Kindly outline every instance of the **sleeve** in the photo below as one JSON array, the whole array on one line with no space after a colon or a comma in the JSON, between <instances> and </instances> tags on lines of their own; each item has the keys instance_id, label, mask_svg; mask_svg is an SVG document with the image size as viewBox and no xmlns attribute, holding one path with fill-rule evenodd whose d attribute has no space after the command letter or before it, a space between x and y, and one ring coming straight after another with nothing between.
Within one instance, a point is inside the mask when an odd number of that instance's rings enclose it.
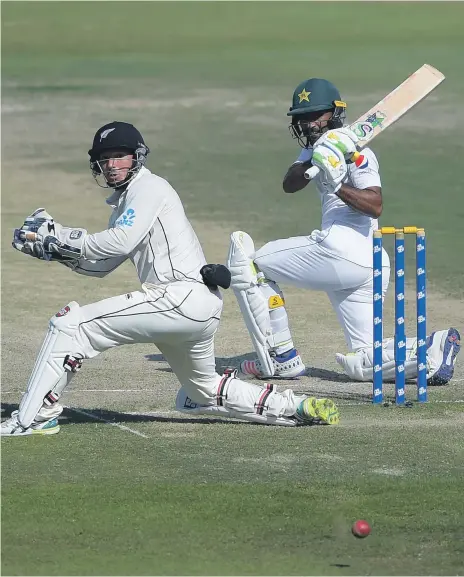
<instances>
[{"instance_id":1,"label":"sleeve","mask_svg":"<svg viewBox=\"0 0 464 577\"><path fill-rule=\"evenodd\" d=\"M114 227L98 233L85 235L82 242L81 254L87 261L109 259L116 257L127 257L147 235L165 205L165 192L170 185L166 181L157 182L155 187L152 180L138 183L128 191L128 197L126 201L126 210L117 220Z\"/></svg>"},{"instance_id":2,"label":"sleeve","mask_svg":"<svg viewBox=\"0 0 464 577\"><path fill-rule=\"evenodd\" d=\"M82 275L103 278L120 266L124 262L127 260L127 256L120 256L111 258L96 260L89 260L81 257L76 263L69 267L75 272Z\"/></svg>"},{"instance_id":3,"label":"sleeve","mask_svg":"<svg viewBox=\"0 0 464 577\"><path fill-rule=\"evenodd\" d=\"M374 186L381 187L381 181L379 171L379 164L375 154L372 150L365 148L356 162L348 165L349 174L352 186L359 189L365 189Z\"/></svg>"},{"instance_id":4,"label":"sleeve","mask_svg":"<svg viewBox=\"0 0 464 577\"><path fill-rule=\"evenodd\" d=\"M307 148L303 148L300 153L300 154L294 164L306 162L310 161L312 158L313 149L312 148L308 149Z\"/></svg>"}]
</instances>

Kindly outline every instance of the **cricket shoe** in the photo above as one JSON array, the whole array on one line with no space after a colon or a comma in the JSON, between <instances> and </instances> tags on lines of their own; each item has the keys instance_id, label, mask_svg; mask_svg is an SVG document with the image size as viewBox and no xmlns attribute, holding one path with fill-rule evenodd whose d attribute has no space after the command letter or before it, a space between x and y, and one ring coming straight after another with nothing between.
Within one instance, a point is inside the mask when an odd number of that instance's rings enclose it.
<instances>
[{"instance_id":1,"label":"cricket shoe","mask_svg":"<svg viewBox=\"0 0 464 577\"><path fill-rule=\"evenodd\" d=\"M451 328L447 330L434 332L428 337L426 345L427 349L428 370L427 381L428 385L437 386L442 386L448 384L453 377L456 359L461 347L460 340L460 334L456 328Z\"/></svg>"},{"instance_id":2,"label":"cricket shoe","mask_svg":"<svg viewBox=\"0 0 464 577\"><path fill-rule=\"evenodd\" d=\"M280 355L276 355L273 351L269 353L271 358L274 369L274 373L273 378L291 379L305 374L306 368L297 350L294 348ZM245 375L251 375L260 378L269 378L269 376L264 375L262 369L260 361L257 359L243 361L240 365L240 372Z\"/></svg>"},{"instance_id":3,"label":"cricket shoe","mask_svg":"<svg viewBox=\"0 0 464 577\"><path fill-rule=\"evenodd\" d=\"M56 417L46 420L34 420L30 427L25 428L19 423L18 416L19 411L14 411L10 417L1 423L1 435L6 437L11 436L42 435L51 435L56 434L61 430Z\"/></svg>"},{"instance_id":4,"label":"cricket shoe","mask_svg":"<svg viewBox=\"0 0 464 577\"><path fill-rule=\"evenodd\" d=\"M334 425L339 423L339 410L332 400L325 398L318 399L314 397L309 397L300 402L295 414L295 418L303 424L312 425Z\"/></svg>"}]
</instances>

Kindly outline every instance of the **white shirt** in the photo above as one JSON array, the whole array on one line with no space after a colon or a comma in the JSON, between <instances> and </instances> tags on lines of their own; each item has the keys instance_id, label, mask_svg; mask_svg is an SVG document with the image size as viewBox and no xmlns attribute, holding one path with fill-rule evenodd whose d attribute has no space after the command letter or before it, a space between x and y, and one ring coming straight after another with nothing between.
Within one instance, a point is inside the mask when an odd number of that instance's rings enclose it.
<instances>
[{"instance_id":1,"label":"white shirt","mask_svg":"<svg viewBox=\"0 0 464 577\"><path fill-rule=\"evenodd\" d=\"M323 172L320 172L314 180L320 195L322 207L322 230L326 229L336 222L353 228L377 230L378 226L378 220L359 212L349 206L334 193L327 192L327 188L323 182ZM364 189L372 186L381 187L381 182L379 172L379 165L376 157L373 151L368 148L364 148L361 153L362 155L357 162L358 166L354 163L347 164L348 172L344 183L355 188ZM302 150L296 162L306 162L312 158L312 148Z\"/></svg>"},{"instance_id":2,"label":"white shirt","mask_svg":"<svg viewBox=\"0 0 464 577\"><path fill-rule=\"evenodd\" d=\"M127 259L131 260L137 271L140 282L161 285L183 280L194 280L202 282L200 270L206 263L203 251L195 232L186 216L182 203L177 193L167 181L143 167L122 193L116 191L106 200L113 208L107 230L92 234L82 229L70 229L64 242L81 249L82 256L74 268L75 272L92 276L105 276ZM83 232L76 241L79 231Z\"/></svg>"}]
</instances>

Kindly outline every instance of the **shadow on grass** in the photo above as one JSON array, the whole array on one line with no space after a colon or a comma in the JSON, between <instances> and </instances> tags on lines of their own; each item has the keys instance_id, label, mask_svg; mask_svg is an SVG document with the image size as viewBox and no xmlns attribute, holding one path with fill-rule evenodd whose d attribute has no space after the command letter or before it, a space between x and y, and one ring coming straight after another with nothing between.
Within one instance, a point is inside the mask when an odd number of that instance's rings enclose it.
<instances>
[{"instance_id":1,"label":"shadow on grass","mask_svg":"<svg viewBox=\"0 0 464 577\"><path fill-rule=\"evenodd\" d=\"M349 383L353 382L346 374L317 367L307 367L304 375L301 376L305 377L316 378L320 380L327 380L333 382ZM256 358L256 354L254 352L230 357L216 357L216 370L221 374L225 368L238 368L243 361L248 360L252 360ZM147 360L153 362L167 362L162 354L150 354L143 357ZM170 369L157 369L160 370L172 370Z\"/></svg>"},{"instance_id":2,"label":"shadow on grass","mask_svg":"<svg viewBox=\"0 0 464 577\"><path fill-rule=\"evenodd\" d=\"M211 418L200 416L196 418L185 417L172 417L146 413L134 414L100 408L65 407L65 408L59 419L61 423L64 419L68 423L76 424L83 423L94 423L98 421L104 422L127 423L145 423L149 422L191 424L206 425L210 424L233 425L243 424L242 420ZM13 411L18 410L19 405L10 403L1 403L2 418L9 417ZM248 423L246 424L261 426L257 423Z\"/></svg>"},{"instance_id":3,"label":"shadow on grass","mask_svg":"<svg viewBox=\"0 0 464 577\"><path fill-rule=\"evenodd\" d=\"M268 379L274 383L281 386L291 388L292 381L301 384L307 378L313 378L319 381L328 381L332 383L354 384L359 385L360 383L355 382L346 374L317 367L307 367L305 374L292 380L273 377ZM367 383L364 385L369 389L367 393L343 390L325 389L318 386L316 390L299 391L299 394L304 394L310 396L328 397L334 399L349 401L359 403L367 403L371 404L372 400L371 393L371 386ZM221 375L226 368L238 368L243 360L250 360L257 357L253 351L252 353L230 357L216 357L216 371ZM167 363L162 353L145 355L145 359L149 361ZM161 367L154 370L166 372L173 372L169 367ZM255 378L251 380L261 382Z\"/></svg>"}]
</instances>

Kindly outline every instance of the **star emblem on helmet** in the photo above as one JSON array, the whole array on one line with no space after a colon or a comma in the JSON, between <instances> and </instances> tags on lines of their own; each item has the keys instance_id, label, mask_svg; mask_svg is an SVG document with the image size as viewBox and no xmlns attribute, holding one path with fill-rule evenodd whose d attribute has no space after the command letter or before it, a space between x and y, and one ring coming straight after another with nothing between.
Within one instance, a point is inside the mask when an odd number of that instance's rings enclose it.
<instances>
[{"instance_id":1,"label":"star emblem on helmet","mask_svg":"<svg viewBox=\"0 0 464 577\"><path fill-rule=\"evenodd\" d=\"M307 91L303 88L302 92L298 94L299 99L299 103L301 103L304 101L310 102L309 101L309 95L312 93Z\"/></svg>"}]
</instances>

